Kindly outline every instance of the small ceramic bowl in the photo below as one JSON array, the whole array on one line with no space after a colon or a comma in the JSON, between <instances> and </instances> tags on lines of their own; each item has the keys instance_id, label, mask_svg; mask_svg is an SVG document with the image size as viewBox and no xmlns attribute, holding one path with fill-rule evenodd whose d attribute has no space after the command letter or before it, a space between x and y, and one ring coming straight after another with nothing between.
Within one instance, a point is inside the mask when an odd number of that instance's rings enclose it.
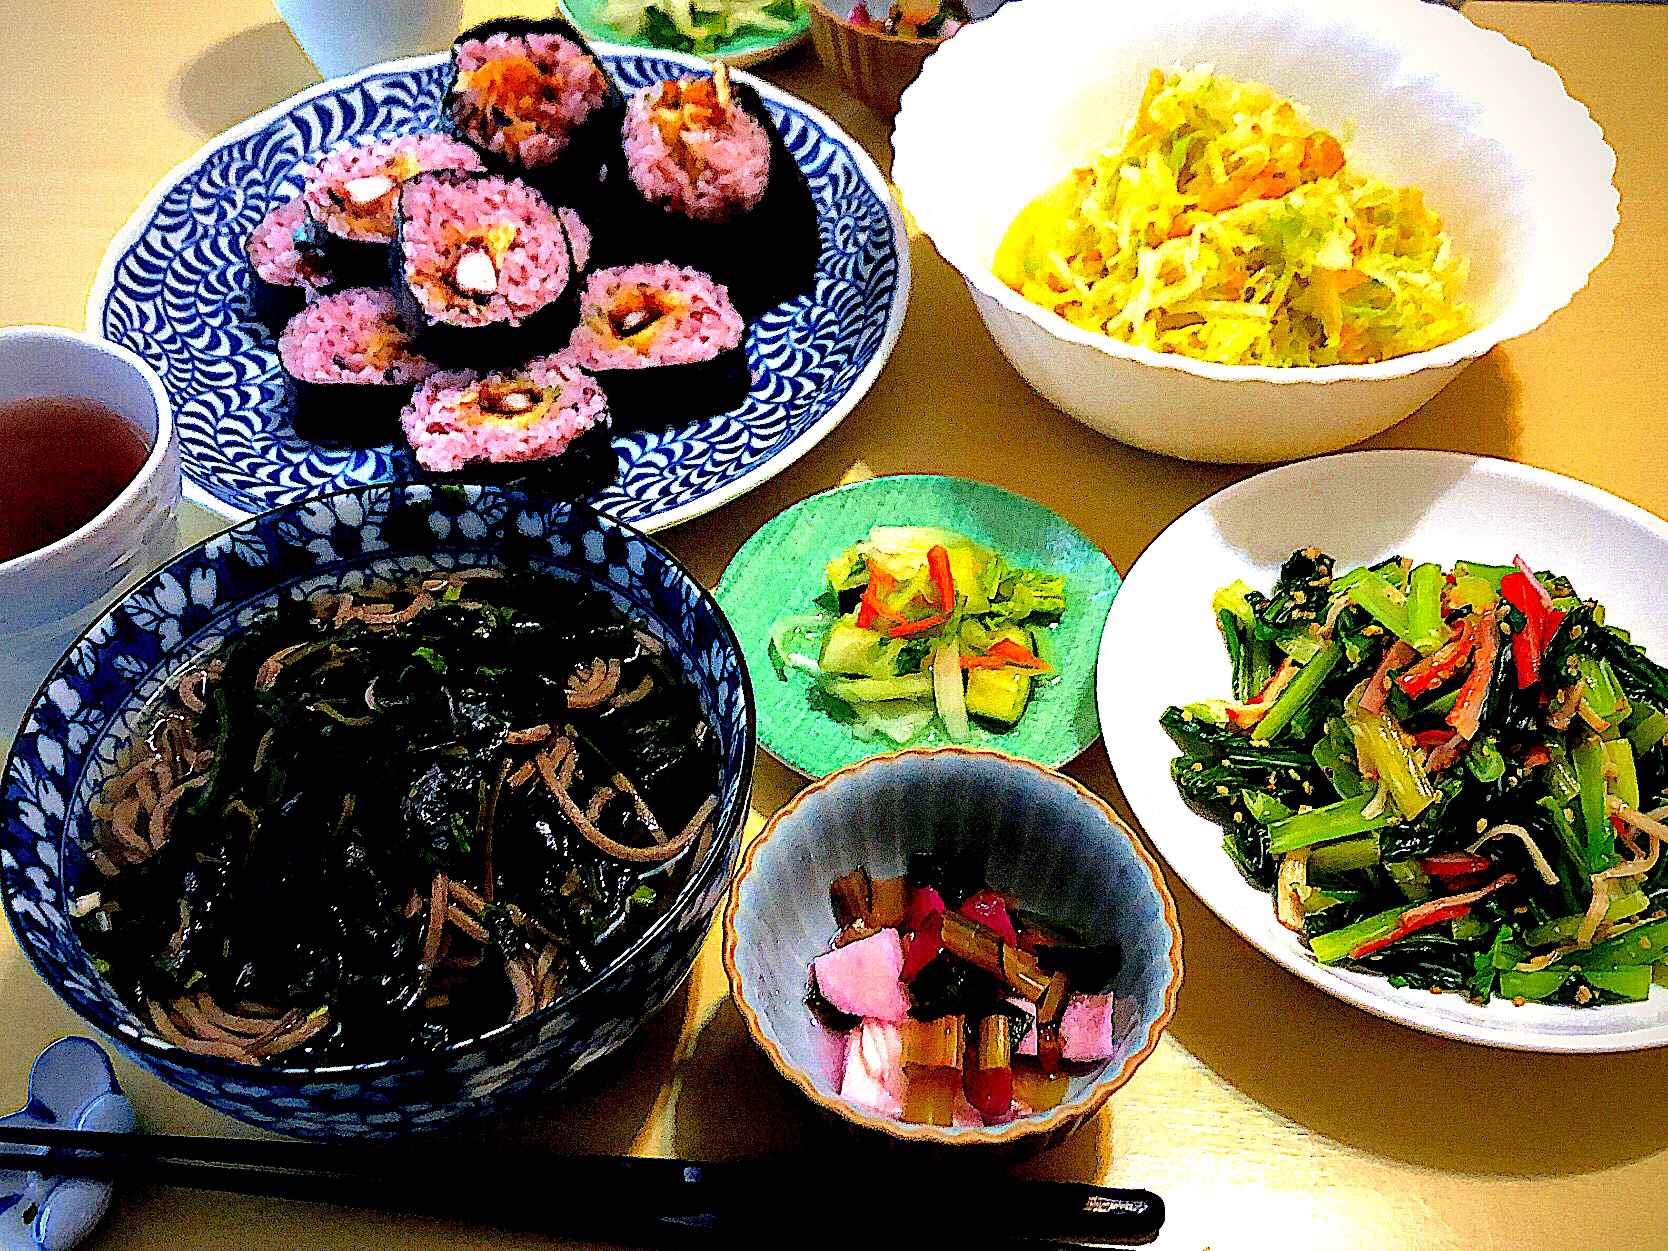
<instances>
[{"instance_id":1,"label":"small ceramic bowl","mask_svg":"<svg viewBox=\"0 0 1668 1251\"><path fill-rule=\"evenodd\" d=\"M907 1142L945 1147L976 1146L1026 1154L1052 1147L1089 1119L1150 1055L1173 1012L1181 979L1181 938L1175 906L1153 859L1108 805L1073 779L1001 753L949 747L892 753L853 764L803 791L771 820L747 851L725 910L723 957L733 996L750 1032L781 1074L824 1111L845 1122ZM986 850L988 883L1099 941L1116 940L1124 959L1113 986L1118 1053L1099 1068L1074 1076L1060 1106L1001 1126L952 1128L904 1123L863 1111L838 1097L841 1039L811 1014L805 1002L809 966L838 932L827 884L862 865L876 877L901 874L910 851L944 848Z\"/></svg>"},{"instance_id":2,"label":"small ceramic bowl","mask_svg":"<svg viewBox=\"0 0 1668 1251\"><path fill-rule=\"evenodd\" d=\"M882 116L891 117L898 112L902 93L918 75L926 59L955 33L926 39L890 34L853 23L850 19L855 0L808 0L811 37L819 57L844 89ZM968 0L968 14L975 22L993 13L1005 0ZM869 0L869 11L882 16L888 11L888 0Z\"/></svg>"},{"instance_id":3,"label":"small ceramic bowl","mask_svg":"<svg viewBox=\"0 0 1668 1251\"><path fill-rule=\"evenodd\" d=\"M190 549L132 589L85 633L46 680L14 744L0 783L0 889L17 944L39 973L75 1012L164 1081L213 1108L264 1128L306 1137L391 1137L487 1115L559 1085L584 1066L619 1046L672 995L688 973L727 886L748 804L755 747L754 707L739 645L714 600L666 550L645 536L590 509L507 488L405 483L362 487L283 507L228 529ZM72 927L69 904L97 878L87 853L93 839L89 801L100 792L150 701L169 675L285 598L389 576L484 562L524 558L552 577L599 590L663 641L667 656L693 684L718 743L718 809L713 836L668 909L593 979L544 1009L447 1048L374 1062L327 1065L252 1065L180 1049L157 1035L106 982Z\"/></svg>"},{"instance_id":4,"label":"small ceramic bowl","mask_svg":"<svg viewBox=\"0 0 1668 1251\"><path fill-rule=\"evenodd\" d=\"M155 370L127 348L78 332L51 327L21 326L0 329L0 404L42 397L93 400L127 419L144 437L152 450L131 482L92 520L54 542L0 563L0 745L16 727L29 697L49 667L123 587L167 558L177 546L181 479L178 440L168 396Z\"/></svg>"},{"instance_id":5,"label":"small ceramic bowl","mask_svg":"<svg viewBox=\"0 0 1668 1251\"><path fill-rule=\"evenodd\" d=\"M1024 0L957 34L908 89L895 129L893 175L903 203L946 260L961 272L997 345L1032 386L1071 416L1119 440L1159 453L1202 461L1249 462L1291 459L1343 447L1403 420L1494 345L1534 330L1574 298L1612 247L1618 212L1614 154L1587 109L1568 95L1557 73L1515 44L1442 6L1413 0L1266 0L1252 5L1237 0ZM1471 267L1463 296L1478 317L1478 328L1446 345L1380 362L1308 368L1216 364L1135 346L1078 327L1010 291L990 268L1000 242L1018 212L1093 154L1116 146L1151 70L1203 64L1236 78L1260 82L1311 107L1316 123L1351 133L1354 158L1369 172L1422 191Z\"/></svg>"},{"instance_id":6,"label":"small ceramic bowl","mask_svg":"<svg viewBox=\"0 0 1668 1251\"><path fill-rule=\"evenodd\" d=\"M888 34L851 23L848 16L837 13L816 0L809 0L812 40L819 57L844 90L883 116L896 115L903 90L915 79L925 61L949 36L925 39ZM836 6L849 12L850 0L831 0Z\"/></svg>"}]
</instances>

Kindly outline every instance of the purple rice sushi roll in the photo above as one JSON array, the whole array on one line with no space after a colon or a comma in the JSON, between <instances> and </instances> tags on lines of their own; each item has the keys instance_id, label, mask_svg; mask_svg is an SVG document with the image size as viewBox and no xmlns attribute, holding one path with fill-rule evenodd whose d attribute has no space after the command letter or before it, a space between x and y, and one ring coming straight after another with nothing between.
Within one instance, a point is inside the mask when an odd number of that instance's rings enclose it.
<instances>
[{"instance_id":1,"label":"purple rice sushi roll","mask_svg":"<svg viewBox=\"0 0 1668 1251\"><path fill-rule=\"evenodd\" d=\"M401 314L416 330L422 352L440 364L481 368L522 360L563 342L577 319L577 287L570 234L562 219L538 192L517 180L494 175L445 172L415 176L401 187L396 215L396 243L392 253L394 291Z\"/></svg>"},{"instance_id":2,"label":"purple rice sushi roll","mask_svg":"<svg viewBox=\"0 0 1668 1251\"><path fill-rule=\"evenodd\" d=\"M319 251L339 282L351 285L375 285L387 281L389 248L393 240L395 208L401 184L420 173L438 170L480 170L481 160L469 146L442 134L428 133L369 141L336 149L303 171L309 242Z\"/></svg>"},{"instance_id":3,"label":"purple rice sushi roll","mask_svg":"<svg viewBox=\"0 0 1668 1251\"><path fill-rule=\"evenodd\" d=\"M331 286L332 277L320 253L306 242L305 209L299 197L276 206L261 219L246 241L245 249L251 268L251 311L275 334L316 295Z\"/></svg>"},{"instance_id":4,"label":"purple rice sushi roll","mask_svg":"<svg viewBox=\"0 0 1668 1251\"><path fill-rule=\"evenodd\" d=\"M745 400L752 384L744 346L745 323L722 286L703 273L663 262L600 270L590 276L580 297L580 320L570 341L574 360L601 383L618 429L661 425L730 411Z\"/></svg>"},{"instance_id":5,"label":"purple rice sushi roll","mask_svg":"<svg viewBox=\"0 0 1668 1251\"><path fill-rule=\"evenodd\" d=\"M505 19L487 22L468 30L452 44L449 81L440 110L454 134L478 150L492 169L525 179L565 200L577 197L587 203L598 193L607 161L618 154L617 139L623 101L616 86L579 31L561 18L541 19Z\"/></svg>"},{"instance_id":6,"label":"purple rice sushi roll","mask_svg":"<svg viewBox=\"0 0 1668 1251\"><path fill-rule=\"evenodd\" d=\"M437 373L417 388L400 419L407 442L423 476L442 480L524 481L553 495L570 500L590 495L611 483L617 475L618 459L611 443L608 405L601 387L565 353L532 360L514 369L482 376L467 371Z\"/></svg>"},{"instance_id":7,"label":"purple rice sushi roll","mask_svg":"<svg viewBox=\"0 0 1668 1251\"><path fill-rule=\"evenodd\" d=\"M355 288L322 297L291 319L278 339L279 360L292 382L294 394L293 428L299 437L323 444L364 447L391 442L399 437L398 417L414 386L434 372L434 365L417 353L412 336L397 315L392 294L379 288Z\"/></svg>"},{"instance_id":8,"label":"purple rice sushi roll","mask_svg":"<svg viewBox=\"0 0 1668 1251\"><path fill-rule=\"evenodd\" d=\"M608 237L602 264L619 263L651 254L706 272L725 285L744 316L752 317L813 288L820 247L817 212L807 179L791 156L756 90L731 80L722 65L714 76L685 78L653 84L629 98L622 133L625 173L614 176Z\"/></svg>"}]
</instances>

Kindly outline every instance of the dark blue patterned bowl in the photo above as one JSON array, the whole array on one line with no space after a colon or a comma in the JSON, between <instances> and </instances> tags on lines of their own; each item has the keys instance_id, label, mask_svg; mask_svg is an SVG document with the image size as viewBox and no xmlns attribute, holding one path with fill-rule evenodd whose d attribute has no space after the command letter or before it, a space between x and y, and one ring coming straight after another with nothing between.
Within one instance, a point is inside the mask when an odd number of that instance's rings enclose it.
<instances>
[{"instance_id":1,"label":"dark blue patterned bowl","mask_svg":"<svg viewBox=\"0 0 1668 1251\"><path fill-rule=\"evenodd\" d=\"M42 976L75 1011L169 1084L218 1110L263 1127L301 1136L396 1136L508 1107L518 1097L551 1089L621 1043L669 998L687 974L731 873L748 805L755 744L754 703L741 649L714 600L664 549L630 528L593 512L500 488L406 484L364 487L292 505L240 524L186 552L133 589L89 629L47 678L13 746L0 793L0 886L18 943ZM258 1067L182 1051L153 1034L103 981L71 928L67 904L90 887L88 799L100 790L145 702L190 656L235 632L278 600L397 571L415 572L510 556L526 556L553 575L597 587L658 636L695 685L720 745L719 813L714 837L671 909L592 983L518 1022L434 1055L375 1063L308 1068Z\"/></svg>"},{"instance_id":2,"label":"dark blue patterned bowl","mask_svg":"<svg viewBox=\"0 0 1668 1251\"><path fill-rule=\"evenodd\" d=\"M132 349L157 369L175 406L187 499L232 520L345 486L413 478L414 464L404 447L325 448L293 435L288 392L272 339L249 317L245 239L264 213L301 189L301 166L341 143L434 129L447 70L444 53L387 63L317 85L224 132L162 180L111 244L91 290L87 328ZM909 289L909 238L883 175L862 147L816 110L777 87L740 75L759 92L812 188L823 247L814 291L783 304L752 323L745 344L754 382L747 400L733 411L657 429L616 433L621 477L595 499L601 511L652 532L708 511L776 475L827 435L857 404L881 371L901 330ZM708 68L694 55L600 45L599 52L623 91Z\"/></svg>"}]
</instances>

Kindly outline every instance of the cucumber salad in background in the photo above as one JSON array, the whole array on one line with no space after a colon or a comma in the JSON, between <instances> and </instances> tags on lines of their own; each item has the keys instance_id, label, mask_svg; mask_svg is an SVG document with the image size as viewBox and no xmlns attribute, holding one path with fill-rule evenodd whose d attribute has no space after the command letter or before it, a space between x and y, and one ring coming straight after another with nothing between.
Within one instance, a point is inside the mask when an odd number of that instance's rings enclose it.
<instances>
[{"instance_id":1,"label":"cucumber salad in background","mask_svg":"<svg viewBox=\"0 0 1668 1251\"><path fill-rule=\"evenodd\" d=\"M817 610L780 618L771 632L771 657L783 679L794 669L811 673L833 714L849 719L858 735L903 746L937 720L951 741L965 741L972 717L1004 730L1019 724L1036 685L1052 678L1050 628L1066 609L1067 581L1063 575L1009 566L1000 553L947 529L918 526L873 527L866 538L830 559Z\"/></svg>"},{"instance_id":2,"label":"cucumber salad in background","mask_svg":"<svg viewBox=\"0 0 1668 1251\"><path fill-rule=\"evenodd\" d=\"M1330 556L1310 547L1288 557L1268 595L1238 582L1218 590L1211 604L1232 665L1231 696L1170 707L1161 722L1181 749L1171 774L1187 803L1223 827L1225 849L1251 884L1272 893L1279 922L1302 937L1317 961L1384 975L1395 985L1459 992L1476 1001L1549 1002L1579 1006L1644 999L1668 971L1668 824L1668 673L1557 572L1459 561L1450 569L1395 559L1338 573Z\"/></svg>"}]
</instances>

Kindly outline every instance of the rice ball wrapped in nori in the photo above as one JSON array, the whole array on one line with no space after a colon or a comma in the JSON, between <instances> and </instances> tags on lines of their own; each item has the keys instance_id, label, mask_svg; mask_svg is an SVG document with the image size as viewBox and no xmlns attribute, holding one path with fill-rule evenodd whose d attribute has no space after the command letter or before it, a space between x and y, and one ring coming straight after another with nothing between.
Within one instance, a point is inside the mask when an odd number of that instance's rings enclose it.
<instances>
[{"instance_id":1,"label":"rice ball wrapped in nori","mask_svg":"<svg viewBox=\"0 0 1668 1251\"><path fill-rule=\"evenodd\" d=\"M482 168L479 156L469 146L443 134L427 133L368 141L337 148L303 171L309 245L319 250L338 282L349 285L375 285L387 282L389 245L393 242L395 208L400 185L421 173L438 170L478 171Z\"/></svg>"},{"instance_id":2,"label":"rice ball wrapped in nori","mask_svg":"<svg viewBox=\"0 0 1668 1251\"><path fill-rule=\"evenodd\" d=\"M432 478L502 481L519 479L561 498L575 499L590 495L615 481L619 459L611 444L609 410L602 388L566 352L529 361L516 369L485 375L464 371L437 373L416 389L400 420L419 469Z\"/></svg>"},{"instance_id":3,"label":"rice ball wrapped in nori","mask_svg":"<svg viewBox=\"0 0 1668 1251\"><path fill-rule=\"evenodd\" d=\"M322 297L291 319L278 339L279 360L293 383L294 403L293 429L299 437L325 444L364 447L393 441L399 434L398 416L414 385L434 372L433 364L418 354L411 335L396 313L393 296L385 289L354 288Z\"/></svg>"},{"instance_id":4,"label":"rice ball wrapped in nori","mask_svg":"<svg viewBox=\"0 0 1668 1251\"><path fill-rule=\"evenodd\" d=\"M660 425L730 411L745 400L752 384L744 346L745 324L723 286L704 273L663 262L600 270L590 276L580 297L580 318L570 345L575 363L594 374L604 390L617 427L624 429Z\"/></svg>"},{"instance_id":5,"label":"rice ball wrapped in nori","mask_svg":"<svg viewBox=\"0 0 1668 1251\"><path fill-rule=\"evenodd\" d=\"M320 253L306 240L305 207L299 197L285 201L267 213L253 230L244 245L251 269L251 312L277 335L288 321L305 306L309 299L332 285L332 276Z\"/></svg>"},{"instance_id":6,"label":"rice ball wrapped in nori","mask_svg":"<svg viewBox=\"0 0 1668 1251\"><path fill-rule=\"evenodd\" d=\"M607 163L618 156L617 135L624 102L615 84L580 32L561 18L505 19L486 22L463 33L452 45L449 80L440 109L454 134L477 149L493 168L527 180L562 199L591 204L600 192Z\"/></svg>"},{"instance_id":7,"label":"rice ball wrapped in nori","mask_svg":"<svg viewBox=\"0 0 1668 1251\"><path fill-rule=\"evenodd\" d=\"M539 193L518 180L487 174L443 172L416 176L402 186L398 200L392 274L397 305L408 324L415 328L422 352L440 364L483 367L517 361L564 342L577 317L577 285L569 231L563 219Z\"/></svg>"},{"instance_id":8,"label":"rice ball wrapped in nori","mask_svg":"<svg viewBox=\"0 0 1668 1251\"><path fill-rule=\"evenodd\" d=\"M725 285L741 313L750 319L813 288L821 246L816 207L806 177L793 158L757 92L745 84L733 83L722 65L714 77L690 77L653 84L629 98L622 133L624 175L614 175L606 264L641 258L646 252L703 271Z\"/></svg>"}]
</instances>

